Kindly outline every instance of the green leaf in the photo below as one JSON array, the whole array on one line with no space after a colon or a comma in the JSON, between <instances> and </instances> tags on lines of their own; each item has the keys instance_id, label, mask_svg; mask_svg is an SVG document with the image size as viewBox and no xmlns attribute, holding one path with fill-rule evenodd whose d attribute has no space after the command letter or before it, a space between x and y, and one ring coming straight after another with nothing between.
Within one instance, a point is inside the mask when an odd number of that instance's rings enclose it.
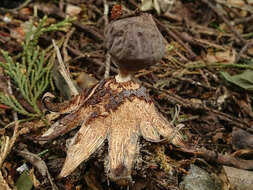
<instances>
[{"instance_id":1,"label":"green leaf","mask_svg":"<svg viewBox=\"0 0 253 190\"><path fill-rule=\"evenodd\" d=\"M247 91L253 92L253 71L251 70L245 70L245 71L240 74L239 74L232 76L226 72L220 72L220 73L225 80L231 84L233 84Z\"/></svg>"},{"instance_id":2,"label":"green leaf","mask_svg":"<svg viewBox=\"0 0 253 190\"><path fill-rule=\"evenodd\" d=\"M16 186L18 190L31 190L33 186L33 183L31 178L27 172L28 171L24 171L19 177L16 183Z\"/></svg>"},{"instance_id":3,"label":"green leaf","mask_svg":"<svg viewBox=\"0 0 253 190\"><path fill-rule=\"evenodd\" d=\"M45 51L38 46L38 40L41 35L47 32L61 30L69 26L71 20L67 18L61 22L47 26L46 27L46 22L47 16L41 19L36 28L33 23L31 19L29 25L29 30L26 34L26 39L23 45L23 50L20 55L19 59L12 58L8 53L0 49L0 51L3 55L7 63L0 62L0 67L3 67L5 74L9 75L10 79L13 81L20 93L29 105L33 108L33 112L29 113L18 101L14 96L11 96L0 93L0 102L8 106L19 113L31 117L41 117L44 121L44 115L43 111L39 108L37 104L37 100L42 94L47 87L49 83L51 78L50 73L52 65L49 61L45 61Z\"/></svg>"}]
</instances>

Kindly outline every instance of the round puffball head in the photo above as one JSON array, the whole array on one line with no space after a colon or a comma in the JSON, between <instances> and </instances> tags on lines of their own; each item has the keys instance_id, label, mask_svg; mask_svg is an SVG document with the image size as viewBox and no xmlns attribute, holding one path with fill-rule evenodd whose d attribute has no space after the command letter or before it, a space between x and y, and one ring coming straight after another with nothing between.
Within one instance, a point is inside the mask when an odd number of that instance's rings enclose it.
<instances>
[{"instance_id":1,"label":"round puffball head","mask_svg":"<svg viewBox=\"0 0 253 190\"><path fill-rule=\"evenodd\" d=\"M131 72L134 72L147 67L156 63L163 57L165 50L165 44L164 39L162 35L158 29L151 15L149 14L141 14L143 15L132 17L124 18L119 20L113 21L106 27L105 32L105 45L108 51L111 56L113 63L117 65L121 69Z\"/></svg>"}]
</instances>

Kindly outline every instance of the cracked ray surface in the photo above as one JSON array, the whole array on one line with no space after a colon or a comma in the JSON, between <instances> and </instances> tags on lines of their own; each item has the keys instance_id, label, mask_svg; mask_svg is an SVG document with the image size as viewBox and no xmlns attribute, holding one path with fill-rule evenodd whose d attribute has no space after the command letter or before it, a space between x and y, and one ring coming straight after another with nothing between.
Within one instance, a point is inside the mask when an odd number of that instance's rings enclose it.
<instances>
[{"instance_id":1,"label":"cracked ray surface","mask_svg":"<svg viewBox=\"0 0 253 190\"><path fill-rule=\"evenodd\" d=\"M108 166L107 164L108 175L111 179L121 184L125 184L131 180L131 172L138 150L138 140L141 136L148 141L159 142L167 139L172 135L174 130L167 120L157 111L155 106L148 94L146 89L137 83L130 81L122 83L117 83L114 77L102 81L95 86L85 97L73 97L79 100L70 100L59 113L66 113L66 110L72 110L70 113L52 125L52 126L42 137L46 140L54 139L58 136L66 133L81 123L81 127L72 140L67 151L67 157L59 177L66 177L73 171L83 162L88 160L93 153L102 146L106 139L108 142ZM171 142L176 145L182 145L180 135L177 133ZM48 103L51 107L54 105ZM53 107L57 107L56 103ZM82 93L80 96L84 96Z\"/></svg>"}]
</instances>

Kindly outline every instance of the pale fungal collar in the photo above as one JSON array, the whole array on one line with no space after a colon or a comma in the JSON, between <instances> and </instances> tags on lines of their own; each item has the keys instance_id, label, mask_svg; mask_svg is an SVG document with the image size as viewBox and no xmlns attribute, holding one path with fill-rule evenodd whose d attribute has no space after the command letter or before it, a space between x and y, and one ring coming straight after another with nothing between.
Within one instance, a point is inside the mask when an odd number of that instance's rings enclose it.
<instances>
[{"instance_id":1,"label":"pale fungal collar","mask_svg":"<svg viewBox=\"0 0 253 190\"><path fill-rule=\"evenodd\" d=\"M119 74L118 75L117 74L115 78L117 83L130 82L128 81L132 80L132 76L130 74L125 76L123 76Z\"/></svg>"}]
</instances>

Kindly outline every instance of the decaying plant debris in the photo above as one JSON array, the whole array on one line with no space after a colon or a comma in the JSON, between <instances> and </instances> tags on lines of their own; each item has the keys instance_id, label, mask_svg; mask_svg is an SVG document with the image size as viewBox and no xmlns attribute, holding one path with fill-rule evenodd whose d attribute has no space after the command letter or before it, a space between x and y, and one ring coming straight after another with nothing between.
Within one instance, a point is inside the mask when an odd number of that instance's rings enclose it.
<instances>
[{"instance_id":1,"label":"decaying plant debris","mask_svg":"<svg viewBox=\"0 0 253 190\"><path fill-rule=\"evenodd\" d=\"M10 9L0 8L0 46L14 61L19 60L23 49L22 43L25 38L27 22L34 14L33 20L35 27L44 14L48 16L47 24L59 22L65 18L67 14L74 15L79 19L71 21L72 25L62 31L46 33L40 36L38 42L38 47L45 50L45 60L56 61L52 45L53 38L62 53L63 61L73 80L79 84L79 76L84 75L95 78L104 84L113 83L114 78L103 79L105 72L104 66L106 54L104 40L104 30L109 23L120 21L119 17L134 17L144 13L136 8L149 11L167 43L165 53L161 61L157 64L133 73L142 86L146 88L159 111L174 126L183 126L182 133L190 149L177 148L168 143L151 143L142 138L141 132L137 147L136 162L132 167L131 175L134 183L130 185L129 189L177 189L182 177L187 174L190 164L196 164L210 173L221 174L221 165L228 165L243 169L252 170L251 138L252 130L251 126L253 117L252 110L252 58L253 54L252 37L252 15L253 5L251 0L242 0L232 1L228 0L196 1L169 1L169 5L164 6L158 1L140 1L135 0L121 1L120 5L115 1L92 0L75 2L63 1L45 4L35 4L30 1L14 10ZM11 147L18 149L20 143L26 144L29 152L40 156L44 160L53 179L59 189L120 189L114 182L108 183L107 175L103 171L111 172L109 165L107 153L109 148L106 141L96 153L96 155L78 167L66 178L57 179L61 171L66 155L66 139L73 138L77 133L78 127L62 136L62 132L53 134L49 143L35 143L36 139L47 129L46 123L17 112L13 109L1 102L0 107L1 160L0 187L7 189L13 189L20 176L16 169L22 165L24 160ZM78 105L85 100L89 94L95 94L96 88L85 89L82 95L68 103L56 104L49 98L45 98L46 106L54 111L59 111L63 114L48 113L41 103L42 97L38 96L38 108L45 114L48 124L55 126L57 122L67 123L75 120L69 116L74 109L82 110ZM0 66L0 92L9 92L11 87L12 95L28 113L34 114L33 109L19 92L18 86L4 74L4 69ZM49 180L28 164L28 177L34 180L35 188L51 189ZM56 95L57 102L64 102L58 92L66 89L55 90L51 80L46 90ZM107 74L116 75L118 70L115 65L111 65ZM125 98L125 102L135 101L146 102L142 99ZM69 131L68 126L64 126L63 132ZM1 53L0 62L6 62ZM235 141L241 135L244 141ZM224 187L229 183L222 178ZM60 105L59 109L52 105ZM74 126L70 122L69 129ZM38 154L47 150L43 155ZM76 11L71 12L73 6ZM245 146L248 150L241 150ZM79 114L77 120L81 120ZM21 70L24 74L26 69Z\"/></svg>"}]
</instances>

